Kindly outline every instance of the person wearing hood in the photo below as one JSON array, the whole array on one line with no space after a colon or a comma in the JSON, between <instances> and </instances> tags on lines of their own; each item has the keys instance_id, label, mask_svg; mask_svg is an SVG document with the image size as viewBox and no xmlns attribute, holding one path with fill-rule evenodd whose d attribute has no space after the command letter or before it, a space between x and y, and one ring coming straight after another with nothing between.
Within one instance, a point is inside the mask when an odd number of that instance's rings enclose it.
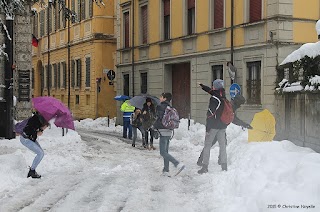
<instances>
[{"instance_id":1,"label":"person wearing hood","mask_svg":"<svg viewBox=\"0 0 320 212\"><path fill-rule=\"evenodd\" d=\"M245 103L245 98L239 93L231 100L231 104L234 112L234 118L232 122L234 124L242 127L243 128L252 129L252 126L249 124L243 121L237 116L236 111L237 109L241 107L241 105ZM212 92L213 90L207 86L203 85L204 84L199 84L202 88L203 90L212 95ZM202 166L203 164L203 151L202 151L198 159L197 164L198 166ZM212 145L212 146L218 141L217 138L216 136ZM220 156L220 151L219 153L218 164L221 165Z\"/></svg>"},{"instance_id":2,"label":"person wearing hood","mask_svg":"<svg viewBox=\"0 0 320 212\"><path fill-rule=\"evenodd\" d=\"M42 159L44 155L44 152L37 140L38 136L42 135L44 130L48 127L49 124L40 113L36 112L35 112L33 116L29 118L27 123L23 130L23 131L20 137L20 142L29 149L36 154L36 156L33 161L32 165L29 170L27 177L28 179L29 177L36 178L41 178L41 174L40 176L36 171L37 166L38 166Z\"/></svg>"},{"instance_id":3,"label":"person wearing hood","mask_svg":"<svg viewBox=\"0 0 320 212\"><path fill-rule=\"evenodd\" d=\"M204 90L212 95L210 99L207 113L206 126L206 134L205 138L204 147L202 151L203 156L202 167L198 172L199 174L208 173L208 168L210 156L210 150L212 146L215 141L215 137L218 140L220 149L219 150L220 159L222 170L227 171L227 164L226 141L226 135L225 137L226 132L227 124L223 123L220 118L222 114L223 110L224 104L223 98L227 98L225 96L224 82L220 79L215 79L212 84L212 89L208 88L201 84L200 85Z\"/></svg>"}]
</instances>

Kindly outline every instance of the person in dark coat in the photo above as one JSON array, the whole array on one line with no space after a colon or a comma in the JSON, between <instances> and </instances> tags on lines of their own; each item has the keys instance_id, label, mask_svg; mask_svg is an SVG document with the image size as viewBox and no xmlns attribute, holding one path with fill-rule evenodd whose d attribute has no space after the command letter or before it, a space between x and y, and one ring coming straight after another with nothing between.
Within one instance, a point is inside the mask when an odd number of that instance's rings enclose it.
<instances>
[{"instance_id":1,"label":"person in dark coat","mask_svg":"<svg viewBox=\"0 0 320 212\"><path fill-rule=\"evenodd\" d=\"M221 99L225 98L224 82L220 79L216 79L218 80L213 81L213 85L211 90L209 91L212 96L210 99L207 113L206 126L206 133L203 151L203 159L202 168L198 172L199 174L208 173L208 168L210 156L210 150L212 146L215 141L215 138L217 138L220 147L219 152L222 170L227 170L227 163L226 142L226 138L225 134L227 126L227 124L223 123L220 118L221 117L224 105L224 101Z\"/></svg>"},{"instance_id":2,"label":"person in dark coat","mask_svg":"<svg viewBox=\"0 0 320 212\"><path fill-rule=\"evenodd\" d=\"M169 145L173 130L165 128L162 123L162 119L164 115L165 111L168 106L171 106L170 102L172 98L172 94L170 93L162 93L160 96L160 105L158 105L156 110L157 118L156 122L154 124L154 129L160 134L160 138L159 143L160 154L163 158L164 162L164 167L162 171L164 176L170 176L169 171L169 162L170 162L174 165L175 169L175 173L176 175L180 173L185 167L185 165L177 160L171 155L168 153L169 149Z\"/></svg>"},{"instance_id":3,"label":"person in dark coat","mask_svg":"<svg viewBox=\"0 0 320 212\"><path fill-rule=\"evenodd\" d=\"M130 123L132 126L132 131L133 135L132 140L132 147L135 147L135 143L137 136L137 129L139 129L142 135L142 143L144 148L148 148L147 147L145 143L145 132L142 126L142 118L141 109L137 108L135 108L134 112L132 114L130 119Z\"/></svg>"},{"instance_id":4,"label":"person in dark coat","mask_svg":"<svg viewBox=\"0 0 320 212\"><path fill-rule=\"evenodd\" d=\"M35 112L33 116L29 119L20 137L20 142L29 149L36 154L36 156L33 161L32 165L29 170L27 177L37 178L41 178L41 174L40 176L36 171L36 169L39 164L43 158L44 154L44 152L37 140L38 136L42 135L44 130L48 127L49 124L39 112Z\"/></svg>"},{"instance_id":5,"label":"person in dark coat","mask_svg":"<svg viewBox=\"0 0 320 212\"><path fill-rule=\"evenodd\" d=\"M155 107L150 98L147 98L146 100L146 104L145 102L142 109L142 119L143 117L142 125L145 131L145 141L148 149L151 150L155 150L155 148L153 145L153 141L154 131L152 128L152 126L155 120L156 115L155 108ZM150 133L150 147L149 144L149 131Z\"/></svg>"},{"instance_id":6,"label":"person in dark coat","mask_svg":"<svg viewBox=\"0 0 320 212\"><path fill-rule=\"evenodd\" d=\"M245 98L239 93L231 100L231 104L234 112L234 120L231 122L234 124L243 127L243 128L252 129L252 126L238 118L237 113L236 115L236 110L241 107L241 105L245 103ZM211 88L200 83L199 85L200 85L203 90L212 95L213 95L213 91ZM202 151L198 159L197 164L198 166L202 166L203 164L203 151ZM212 146L218 141L216 136L215 139L213 143L212 142ZM219 154L218 164L221 165L220 156Z\"/></svg>"}]
</instances>

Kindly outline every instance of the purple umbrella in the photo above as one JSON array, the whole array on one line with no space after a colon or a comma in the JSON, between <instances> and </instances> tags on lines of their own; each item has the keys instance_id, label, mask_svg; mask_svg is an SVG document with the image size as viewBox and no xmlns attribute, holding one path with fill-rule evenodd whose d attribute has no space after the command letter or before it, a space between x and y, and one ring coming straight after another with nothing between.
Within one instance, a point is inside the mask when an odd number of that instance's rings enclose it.
<instances>
[{"instance_id":1,"label":"purple umbrella","mask_svg":"<svg viewBox=\"0 0 320 212\"><path fill-rule=\"evenodd\" d=\"M48 96L49 97L45 96L46 97L37 97L32 99L33 105L34 108L48 121L54 118L55 118L55 122L54 123L57 127L61 127L70 129L75 130L73 119L73 118L69 109L59 100L55 98Z\"/></svg>"}]
</instances>

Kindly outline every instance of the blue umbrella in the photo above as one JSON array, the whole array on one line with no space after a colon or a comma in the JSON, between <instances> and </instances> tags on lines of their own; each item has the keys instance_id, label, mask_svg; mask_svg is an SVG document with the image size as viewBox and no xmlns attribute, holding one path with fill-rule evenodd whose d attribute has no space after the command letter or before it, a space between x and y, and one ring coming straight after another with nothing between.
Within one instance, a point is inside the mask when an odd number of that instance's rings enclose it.
<instances>
[{"instance_id":1,"label":"blue umbrella","mask_svg":"<svg viewBox=\"0 0 320 212\"><path fill-rule=\"evenodd\" d=\"M118 95L114 97L115 100L120 101L124 101L130 99L130 97L125 95Z\"/></svg>"}]
</instances>

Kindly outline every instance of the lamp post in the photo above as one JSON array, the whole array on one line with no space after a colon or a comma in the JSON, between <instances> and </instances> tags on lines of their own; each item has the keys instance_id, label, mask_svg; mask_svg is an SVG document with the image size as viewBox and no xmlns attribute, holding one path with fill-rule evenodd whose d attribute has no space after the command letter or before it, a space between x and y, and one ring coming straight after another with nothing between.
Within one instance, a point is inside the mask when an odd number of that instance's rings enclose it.
<instances>
[{"instance_id":1,"label":"lamp post","mask_svg":"<svg viewBox=\"0 0 320 212\"><path fill-rule=\"evenodd\" d=\"M52 5L52 1L54 0L48 0L47 17L48 24L47 25L47 29L48 45L48 57L47 74L47 82L48 96L50 96L50 87L51 89L50 82L51 81L50 74L51 70L50 57L50 24L52 24L49 19L51 10L50 10Z\"/></svg>"},{"instance_id":2,"label":"lamp post","mask_svg":"<svg viewBox=\"0 0 320 212\"><path fill-rule=\"evenodd\" d=\"M6 110L6 117L7 123L5 137L7 139L11 139L15 137L13 131L13 78L13 24L14 26L13 21L14 21L13 17L12 17L8 15L6 17L6 25L8 34L5 38L6 50L8 57L5 61L5 88Z\"/></svg>"}]
</instances>

